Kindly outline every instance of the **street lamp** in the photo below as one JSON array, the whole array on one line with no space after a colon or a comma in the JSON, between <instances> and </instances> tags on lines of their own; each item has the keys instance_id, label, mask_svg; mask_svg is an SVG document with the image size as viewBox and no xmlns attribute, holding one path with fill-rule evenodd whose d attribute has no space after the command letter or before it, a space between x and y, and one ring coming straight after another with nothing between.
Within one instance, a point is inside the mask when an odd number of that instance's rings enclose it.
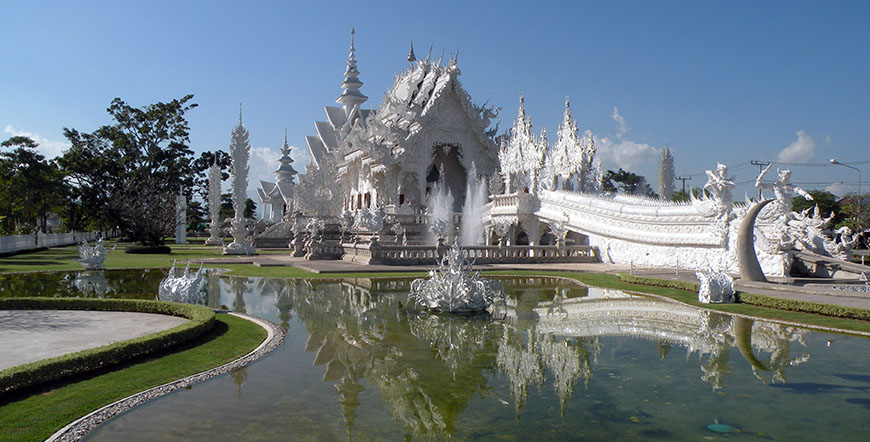
<instances>
[{"instance_id":1,"label":"street lamp","mask_svg":"<svg viewBox=\"0 0 870 442\"><path fill-rule=\"evenodd\" d=\"M829 162L833 165L838 165L853 169L857 171L859 176L858 183L858 188L859 202L860 204L861 196L861 180L862 182L861 174L861 170L855 167L845 163L840 162L833 158L831 158Z\"/></svg>"}]
</instances>

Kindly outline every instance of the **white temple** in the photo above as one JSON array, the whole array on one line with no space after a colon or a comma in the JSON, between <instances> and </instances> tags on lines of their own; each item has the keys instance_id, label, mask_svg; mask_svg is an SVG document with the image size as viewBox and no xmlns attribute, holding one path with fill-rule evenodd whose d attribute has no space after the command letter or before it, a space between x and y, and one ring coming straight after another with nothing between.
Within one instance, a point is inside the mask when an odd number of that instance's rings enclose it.
<instances>
[{"instance_id":1,"label":"white temple","mask_svg":"<svg viewBox=\"0 0 870 442\"><path fill-rule=\"evenodd\" d=\"M264 232L265 238L294 238L290 244L300 256L398 264L430 263L443 253L430 232L436 216L446 217L438 226L442 238L452 242L470 224L482 229L481 235L460 235L476 262L573 262L589 260L635 265L737 273L739 225L753 202L734 203L730 192L734 185L724 164L709 172L703 198L682 202L601 192L602 171L591 136L582 136L566 99L563 119L551 145L545 132L535 135L521 94L518 115L508 133L497 137L498 125L489 127L500 109L474 104L459 79L458 55L432 61L431 53L418 61L411 46L407 68L398 74L377 109L362 109L368 98L361 91L353 34L337 106L325 106L326 120L315 122L316 135L306 137L311 161L295 186L286 137L276 183L261 182L260 201L269 206L265 219L278 223ZM788 275L798 251L840 258L848 255L848 246L835 244L821 215L786 211L796 187L789 185L787 172L773 186L778 209L763 211L755 228L755 249L764 275ZM670 153L664 157L666 175L673 175ZM324 226L315 232L304 226ZM366 219L378 219L377 223L359 222Z\"/></svg>"},{"instance_id":2,"label":"white temple","mask_svg":"<svg viewBox=\"0 0 870 442\"><path fill-rule=\"evenodd\" d=\"M478 175L491 176L497 171L498 150L493 138L495 131L487 132L491 120L497 113L490 107L474 105L458 79L460 73L455 56L445 66L442 59L433 62L430 56L418 61L410 52L408 69L399 74L379 107L374 110L361 109L368 98L362 94L352 38L341 94L336 100L340 107L327 106L325 110L327 121L317 121L315 125L317 135L306 137L312 161L300 183L317 201L299 200L303 210L335 215L344 210L372 209L378 207L419 210L424 206L426 197L438 183L443 183L454 195L454 207L462 208L468 172L475 164Z\"/></svg>"},{"instance_id":3,"label":"white temple","mask_svg":"<svg viewBox=\"0 0 870 442\"><path fill-rule=\"evenodd\" d=\"M260 181L260 186L257 190L258 199L263 208L263 219L273 222L280 222L293 213L294 188L295 184L294 180L297 172L292 165L293 160L290 155L290 148L287 142L287 134L285 129L283 145L281 151L282 155L279 161L279 168L273 172L276 177L276 182Z\"/></svg>"}]
</instances>

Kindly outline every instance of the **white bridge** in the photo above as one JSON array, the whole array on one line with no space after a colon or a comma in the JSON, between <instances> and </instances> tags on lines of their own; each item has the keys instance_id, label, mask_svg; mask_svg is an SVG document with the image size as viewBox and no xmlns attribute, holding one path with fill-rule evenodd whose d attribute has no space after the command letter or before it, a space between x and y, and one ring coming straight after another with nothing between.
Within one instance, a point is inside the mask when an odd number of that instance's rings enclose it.
<instances>
[{"instance_id":1,"label":"white bridge","mask_svg":"<svg viewBox=\"0 0 870 442\"><path fill-rule=\"evenodd\" d=\"M686 202L676 202L617 194L596 194L565 191L538 190L537 193L518 193L495 195L488 207L486 222L488 238L497 237L501 243L537 245L547 241L547 234L558 239L572 236L574 244L596 247L602 262L700 270L720 269L737 274L736 238L740 223L747 213L748 203L723 202L710 198L696 199ZM830 255L837 250L837 243L823 235L826 221L817 213L779 215L769 209L762 212L756 226L755 249L764 273L771 276L787 276L795 256L794 248Z\"/></svg>"}]
</instances>

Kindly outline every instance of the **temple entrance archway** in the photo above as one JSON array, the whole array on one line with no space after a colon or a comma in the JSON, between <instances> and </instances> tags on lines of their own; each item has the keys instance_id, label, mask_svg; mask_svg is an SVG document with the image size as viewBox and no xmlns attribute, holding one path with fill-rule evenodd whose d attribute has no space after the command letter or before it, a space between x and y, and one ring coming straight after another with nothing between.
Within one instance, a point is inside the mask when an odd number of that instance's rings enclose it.
<instances>
[{"instance_id":1,"label":"temple entrance archway","mask_svg":"<svg viewBox=\"0 0 870 442\"><path fill-rule=\"evenodd\" d=\"M427 196L434 191L436 186L445 186L452 193L454 200L453 212L461 212L465 200L465 196L467 181L467 172L461 161L461 157L460 146L451 144L437 144L433 146L432 157L432 161L426 171L425 193Z\"/></svg>"}]
</instances>

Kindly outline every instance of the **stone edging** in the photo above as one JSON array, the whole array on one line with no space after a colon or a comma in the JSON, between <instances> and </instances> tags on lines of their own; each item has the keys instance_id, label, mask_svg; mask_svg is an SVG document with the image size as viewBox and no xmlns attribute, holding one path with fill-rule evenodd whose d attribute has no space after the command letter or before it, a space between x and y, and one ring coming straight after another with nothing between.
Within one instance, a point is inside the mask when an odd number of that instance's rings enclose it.
<instances>
[{"instance_id":1,"label":"stone edging","mask_svg":"<svg viewBox=\"0 0 870 442\"><path fill-rule=\"evenodd\" d=\"M285 333L281 328L270 322L244 314L229 312L228 313L256 323L268 331L267 338L255 349L240 358L215 368L208 370L137 393L100 408L74 421L47 438L45 442L55 442L78 441L103 422L119 414L148 401L219 375L227 373L244 366L266 355L276 348L284 341Z\"/></svg>"}]
</instances>

